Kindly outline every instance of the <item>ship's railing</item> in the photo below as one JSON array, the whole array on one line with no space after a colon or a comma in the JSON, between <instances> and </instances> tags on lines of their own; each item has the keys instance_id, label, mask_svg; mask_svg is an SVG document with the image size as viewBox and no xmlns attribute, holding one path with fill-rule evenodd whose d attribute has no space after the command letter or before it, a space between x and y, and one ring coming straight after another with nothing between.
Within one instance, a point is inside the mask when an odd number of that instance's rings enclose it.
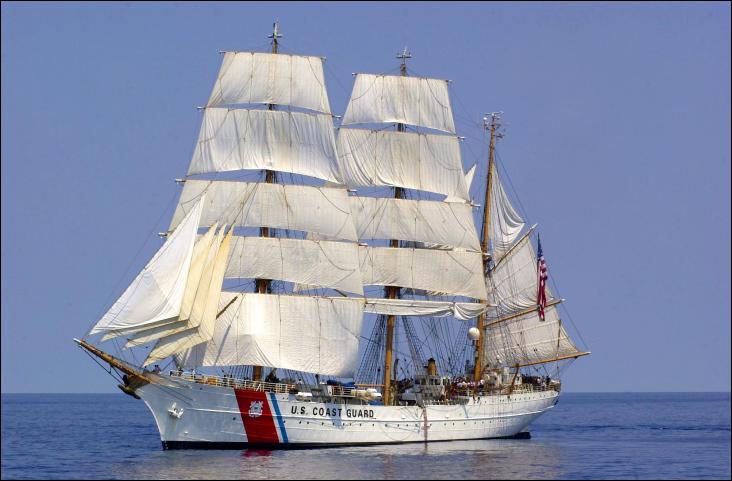
<instances>
[{"instance_id":1,"label":"ship's railing","mask_svg":"<svg viewBox=\"0 0 732 481\"><path fill-rule=\"evenodd\" d=\"M295 384L288 384L236 379L232 377L185 373L179 373L175 371L171 371L169 376L192 382L207 385L222 387L226 387L258 391L280 393L286 393L295 388Z\"/></svg>"},{"instance_id":2,"label":"ship's railing","mask_svg":"<svg viewBox=\"0 0 732 481\"><path fill-rule=\"evenodd\" d=\"M277 393L292 393L296 388L296 384L277 383L239 379L227 376L221 376L186 373L182 373L175 371L170 371L170 376L191 382L207 385ZM453 389L449 389L449 398L480 396L515 394L532 392L553 391L559 392L562 386L559 382L553 381L547 384L524 383L513 385L504 385L499 388L491 388L484 386L476 392L474 386L457 387ZM352 387L320 385L323 395L338 397L356 397ZM429 400L427 404L456 404L454 399L446 400Z\"/></svg>"},{"instance_id":3,"label":"ship's railing","mask_svg":"<svg viewBox=\"0 0 732 481\"><path fill-rule=\"evenodd\" d=\"M227 376L220 376L200 374L182 373L175 371L170 371L169 375L171 377L195 383L220 387L225 387L277 393L286 393L295 392L297 387L295 384L277 383L239 379ZM313 391L316 394L328 396L357 398L353 387L321 385Z\"/></svg>"},{"instance_id":4,"label":"ship's railing","mask_svg":"<svg viewBox=\"0 0 732 481\"><path fill-rule=\"evenodd\" d=\"M502 395L535 392L540 392L553 391L560 392L561 388L561 383L552 381L548 384L541 384L525 383L513 385L504 385L500 387L491 388L484 386L476 392L474 386L458 387L451 393L458 396L471 396L478 395L482 396L491 395Z\"/></svg>"}]
</instances>

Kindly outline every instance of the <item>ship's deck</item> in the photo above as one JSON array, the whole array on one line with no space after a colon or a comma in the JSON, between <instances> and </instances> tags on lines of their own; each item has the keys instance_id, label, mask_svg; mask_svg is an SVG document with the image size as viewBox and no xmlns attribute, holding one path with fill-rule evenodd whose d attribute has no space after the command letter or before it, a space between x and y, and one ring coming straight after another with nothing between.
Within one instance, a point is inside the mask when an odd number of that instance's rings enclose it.
<instances>
[{"instance_id":1,"label":"ship's deck","mask_svg":"<svg viewBox=\"0 0 732 481\"><path fill-rule=\"evenodd\" d=\"M276 383L232 378L234 377L186 373L171 371L168 376L172 378L205 385L257 391L272 393L295 394L303 387L293 383ZM444 405L465 404L471 397L484 396L493 396L546 391L560 391L560 384L552 383L541 385L529 383L524 383L511 386L504 386L500 388L475 390L473 386L456 387L450 391L449 399L424 400L425 405ZM339 398L362 399L353 392L364 387L359 385L355 388L335 385L328 385L328 397ZM327 386L325 384L320 386L304 386L308 388L322 388Z\"/></svg>"}]
</instances>

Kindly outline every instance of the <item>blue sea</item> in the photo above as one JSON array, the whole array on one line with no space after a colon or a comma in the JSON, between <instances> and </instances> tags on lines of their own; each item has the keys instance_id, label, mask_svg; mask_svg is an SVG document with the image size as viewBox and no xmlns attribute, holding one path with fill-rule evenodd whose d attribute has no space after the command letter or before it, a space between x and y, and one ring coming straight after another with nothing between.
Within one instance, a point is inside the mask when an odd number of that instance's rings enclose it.
<instances>
[{"instance_id":1,"label":"blue sea","mask_svg":"<svg viewBox=\"0 0 732 481\"><path fill-rule=\"evenodd\" d=\"M2 394L2 479L73 479L96 478L125 479L238 479L280 478L303 479L536 479L684 479L730 479L730 393L563 393L557 406L530 426L531 440L492 440L313 450L163 451L154 422L143 402L122 394Z\"/></svg>"}]
</instances>

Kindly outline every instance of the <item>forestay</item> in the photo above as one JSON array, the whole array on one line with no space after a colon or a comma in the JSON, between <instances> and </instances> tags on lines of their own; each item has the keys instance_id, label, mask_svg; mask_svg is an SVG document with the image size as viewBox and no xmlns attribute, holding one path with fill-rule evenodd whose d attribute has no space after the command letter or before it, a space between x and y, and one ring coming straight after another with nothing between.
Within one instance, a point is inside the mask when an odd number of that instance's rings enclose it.
<instances>
[{"instance_id":1,"label":"forestay","mask_svg":"<svg viewBox=\"0 0 732 481\"><path fill-rule=\"evenodd\" d=\"M179 364L188 367L211 366L256 365L346 377L353 376L357 362L359 341L362 325L363 299L343 298L342 299L245 293L239 294L224 292L219 306L223 308L233 298L237 296L236 300L220 317L212 340L175 356Z\"/></svg>"},{"instance_id":2,"label":"forestay","mask_svg":"<svg viewBox=\"0 0 732 481\"><path fill-rule=\"evenodd\" d=\"M485 358L489 366L506 366L525 365L572 355L579 352L563 327L556 307L551 306L545 309L545 321L540 320L538 312L534 311L505 322L498 323L488 328L485 335Z\"/></svg>"},{"instance_id":3,"label":"forestay","mask_svg":"<svg viewBox=\"0 0 732 481\"><path fill-rule=\"evenodd\" d=\"M91 335L103 332L135 328L158 323L178 316L185 289L195 243L203 201L199 201L188 213L176 230L167 238L165 242L120 297L90 331Z\"/></svg>"},{"instance_id":4,"label":"forestay","mask_svg":"<svg viewBox=\"0 0 732 481\"><path fill-rule=\"evenodd\" d=\"M225 278L257 278L281 280L314 287L326 287L363 295L358 259L358 246L354 243L304 239L249 237L235 237L225 274Z\"/></svg>"},{"instance_id":5,"label":"forestay","mask_svg":"<svg viewBox=\"0 0 732 481\"><path fill-rule=\"evenodd\" d=\"M184 185L177 208L170 225L171 230L175 228L187 212L205 192L206 198L201 216L201 226L208 226L218 221L244 227L269 227L319 233L327 237L355 241L357 237L351 216L349 196L344 188L226 181L216 181L187 179Z\"/></svg>"},{"instance_id":6,"label":"forestay","mask_svg":"<svg viewBox=\"0 0 732 481\"><path fill-rule=\"evenodd\" d=\"M487 298L482 265L482 256L479 252L406 248L359 246L360 267L364 285L386 285L433 291L481 299Z\"/></svg>"},{"instance_id":7,"label":"forestay","mask_svg":"<svg viewBox=\"0 0 732 481\"><path fill-rule=\"evenodd\" d=\"M272 104L299 107L330 114L330 109L323 74L323 61L320 57L248 52L226 52L207 107L215 107L239 104Z\"/></svg>"},{"instance_id":8,"label":"forestay","mask_svg":"<svg viewBox=\"0 0 732 481\"><path fill-rule=\"evenodd\" d=\"M509 253L496 264L488 278L489 300L496 303L498 316L502 316L537 305L538 288L537 265L537 259L530 241L530 236L527 234L513 247ZM546 286L547 300L552 300L552 294Z\"/></svg>"},{"instance_id":9,"label":"forestay","mask_svg":"<svg viewBox=\"0 0 732 481\"><path fill-rule=\"evenodd\" d=\"M450 105L446 80L413 77L366 74L357 74L354 86L343 120L342 125L365 123L402 123L455 133L452 111Z\"/></svg>"},{"instance_id":10,"label":"forestay","mask_svg":"<svg viewBox=\"0 0 732 481\"><path fill-rule=\"evenodd\" d=\"M479 251L480 247L473 218L472 207L464 203L450 203L437 201L351 196L351 210L359 239L392 239L425 242Z\"/></svg>"},{"instance_id":11,"label":"forestay","mask_svg":"<svg viewBox=\"0 0 732 481\"><path fill-rule=\"evenodd\" d=\"M330 115L270 110L207 108L204 112L201 129L188 174L206 173L250 169L259 170L264 169L301 174L343 184L336 156L334 131Z\"/></svg>"},{"instance_id":12,"label":"forestay","mask_svg":"<svg viewBox=\"0 0 732 481\"><path fill-rule=\"evenodd\" d=\"M409 188L442 194L469 202L469 196L461 159L458 138L454 136L387 131L341 128L338 135L339 155L342 172L347 186L353 188L376 186L385 186Z\"/></svg>"}]
</instances>

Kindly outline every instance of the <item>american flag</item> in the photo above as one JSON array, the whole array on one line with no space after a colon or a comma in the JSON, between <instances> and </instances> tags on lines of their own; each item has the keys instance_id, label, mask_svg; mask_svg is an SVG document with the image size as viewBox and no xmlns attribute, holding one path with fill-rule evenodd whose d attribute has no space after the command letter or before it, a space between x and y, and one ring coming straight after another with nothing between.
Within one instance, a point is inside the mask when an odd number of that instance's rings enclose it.
<instances>
[{"instance_id":1,"label":"american flag","mask_svg":"<svg viewBox=\"0 0 732 481\"><path fill-rule=\"evenodd\" d=\"M545 310L547 301L546 290L546 283L548 276L548 269L543 254L540 239L537 234L538 245L537 262L538 286L537 302L540 320L544 322L545 316Z\"/></svg>"}]
</instances>

